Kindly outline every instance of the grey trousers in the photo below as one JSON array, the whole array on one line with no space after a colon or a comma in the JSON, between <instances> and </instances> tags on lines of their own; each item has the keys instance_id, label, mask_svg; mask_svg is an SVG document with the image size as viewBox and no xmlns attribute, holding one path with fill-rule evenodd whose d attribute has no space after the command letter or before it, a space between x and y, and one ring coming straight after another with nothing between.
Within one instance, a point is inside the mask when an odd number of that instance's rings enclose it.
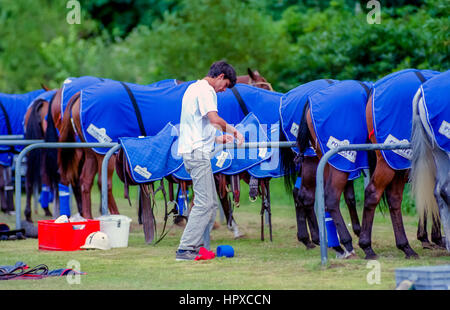
<instances>
[{"instance_id":1,"label":"grey trousers","mask_svg":"<svg viewBox=\"0 0 450 310\"><path fill-rule=\"evenodd\" d=\"M188 221L182 235L178 249L185 250L198 251L202 246L210 251L210 233L214 224L218 207L218 201L216 189L209 156L206 155L200 151L194 150L192 153L183 155L183 161L186 169L192 178L194 195L194 204L189 214Z\"/></svg>"}]
</instances>

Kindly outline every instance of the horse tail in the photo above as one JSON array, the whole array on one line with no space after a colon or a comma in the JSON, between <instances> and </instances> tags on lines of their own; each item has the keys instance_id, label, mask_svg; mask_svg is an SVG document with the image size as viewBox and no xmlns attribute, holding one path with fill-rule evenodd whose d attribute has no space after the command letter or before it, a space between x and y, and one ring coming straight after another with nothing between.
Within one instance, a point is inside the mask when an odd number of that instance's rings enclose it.
<instances>
[{"instance_id":1,"label":"horse tail","mask_svg":"<svg viewBox=\"0 0 450 310\"><path fill-rule=\"evenodd\" d=\"M421 120L419 113L418 106L421 93L421 89L419 89L414 98L413 103L413 109L412 132L411 138L412 152L413 156L411 160L411 169L409 177L409 180L411 184L411 193L415 201L417 211L419 215L421 224L426 214L432 214L433 218L438 219L439 217L439 209L434 195L434 191L436 180L436 167L432 151L432 147L430 139L423 126Z\"/></svg>"},{"instance_id":2,"label":"horse tail","mask_svg":"<svg viewBox=\"0 0 450 310\"><path fill-rule=\"evenodd\" d=\"M309 131L308 125L307 122L307 115L309 111L309 102L308 100L304 107L301 121L299 125L299 129L297 137L297 148L298 146L300 152L300 156L303 157L304 154L307 150L310 145L311 135Z\"/></svg>"},{"instance_id":3,"label":"horse tail","mask_svg":"<svg viewBox=\"0 0 450 310\"><path fill-rule=\"evenodd\" d=\"M58 150L58 160L60 172L70 184L74 184L75 181L78 177L78 164L76 158L76 150L73 148L62 148ZM72 124L72 115L71 111L73 106L80 96L80 93L76 93L70 100L68 104L64 113L61 128L59 140L61 142L76 142L76 134Z\"/></svg>"},{"instance_id":4,"label":"horse tail","mask_svg":"<svg viewBox=\"0 0 450 310\"><path fill-rule=\"evenodd\" d=\"M26 123L25 128L25 140L39 140L45 138L42 130L41 123L40 115L39 111L42 106L42 100L36 100L30 108L30 114ZM26 182L34 188L36 185L39 189L41 186L41 158L42 150L31 150L27 155L27 163L26 178Z\"/></svg>"},{"instance_id":5,"label":"horse tail","mask_svg":"<svg viewBox=\"0 0 450 310\"><path fill-rule=\"evenodd\" d=\"M44 156L45 166L45 170L50 182L50 187L53 189L57 188L59 182L58 163L58 153L57 149L47 149L44 151L45 157ZM49 104L47 116L47 128L45 134L45 142L58 142L59 138L57 130L55 126L52 114L52 106L55 96L50 100Z\"/></svg>"},{"instance_id":6,"label":"horse tail","mask_svg":"<svg viewBox=\"0 0 450 310\"><path fill-rule=\"evenodd\" d=\"M298 173L296 169L295 159L296 155L294 151L290 148L280 148L280 163L284 176L284 180L285 188L287 192L292 192L293 186L295 184ZM279 132L279 141L281 142L288 141L282 129Z\"/></svg>"}]
</instances>

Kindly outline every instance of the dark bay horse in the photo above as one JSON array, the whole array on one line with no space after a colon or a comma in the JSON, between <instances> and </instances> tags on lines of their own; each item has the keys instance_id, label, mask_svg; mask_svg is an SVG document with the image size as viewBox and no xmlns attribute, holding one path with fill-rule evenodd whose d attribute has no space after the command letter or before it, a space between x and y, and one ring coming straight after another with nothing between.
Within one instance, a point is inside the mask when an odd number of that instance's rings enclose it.
<instances>
[{"instance_id":1,"label":"dark bay horse","mask_svg":"<svg viewBox=\"0 0 450 310\"><path fill-rule=\"evenodd\" d=\"M24 134L25 139L32 139L37 137L27 135L29 133L24 129L23 122L26 115L35 107L37 103L54 94L47 88L42 85L42 89L23 94L17 94L13 95L7 94L0 94L0 104L2 109L0 126L3 134L8 135L19 135ZM31 197L33 194L33 189L35 184L41 185L39 162L37 171L33 168L27 169L26 180L27 204L24 212L27 220L31 222ZM1 178L3 179L4 174L10 174L5 168L12 165L12 154L18 154L24 147L9 147L2 155L2 163ZM11 198L13 185L6 180L7 189L1 193L5 194L11 205L13 211L15 209ZM33 160L28 156L26 165L33 166ZM51 212L44 208L45 216L51 216Z\"/></svg>"},{"instance_id":2,"label":"dark bay horse","mask_svg":"<svg viewBox=\"0 0 450 310\"><path fill-rule=\"evenodd\" d=\"M28 108L24 118L25 134L25 139L42 139L48 142L58 142L59 135L58 134L61 127L61 112L62 88L52 91L48 90L47 95L37 99ZM34 187L39 187L41 183L47 185L51 190L56 192L56 199L58 199L58 182L65 183L63 178L59 176L57 161L57 149L38 149L28 153L27 160L27 202L25 212L27 220L31 222L31 192ZM81 205L80 188L76 181L72 186L77 205L78 210L81 211ZM47 215L52 216L49 212Z\"/></svg>"},{"instance_id":3,"label":"dark bay horse","mask_svg":"<svg viewBox=\"0 0 450 310\"><path fill-rule=\"evenodd\" d=\"M314 248L315 244L319 246L319 230L314 208L316 184L316 172L319 160L316 154L310 149L301 157L297 150L284 148L280 150L283 170L285 174L285 182L286 190L293 195L295 204L297 227L297 239L305 245L307 249ZM322 79L303 84L293 89L284 95L281 101L280 112L280 117L282 124L282 130L280 130L280 141L296 141L298 133L298 126L301 120L305 105L308 105L308 97L316 92L338 82L334 80ZM353 180L349 180L346 185L344 191L344 198L349 210L352 224L353 231L359 238L360 228L360 223L357 214ZM300 186L296 185L297 177L301 178Z\"/></svg>"},{"instance_id":4,"label":"dark bay horse","mask_svg":"<svg viewBox=\"0 0 450 310\"><path fill-rule=\"evenodd\" d=\"M303 168L303 163L307 163L308 159L304 155L311 145L320 160L324 152L338 145L352 143L364 143L367 139L365 135L366 130L364 116L364 111L371 85L357 81L342 81L334 84L309 96L308 103L304 107L296 141L299 152L298 163L301 167L303 177L311 183L315 175L312 171ZM335 222L340 241L344 248L337 246L332 248L337 252L337 258L356 258L352 242L352 238L347 228L340 211L340 196L345 192L350 174L358 171L363 167L366 159L365 152L343 152L332 157L325 167L325 207ZM310 164L310 168L316 166L317 158L315 163ZM309 195L309 200L313 202L313 197ZM304 200L308 201L308 197L304 195ZM285 157L283 164L287 161ZM292 177L287 174L287 178Z\"/></svg>"}]
</instances>

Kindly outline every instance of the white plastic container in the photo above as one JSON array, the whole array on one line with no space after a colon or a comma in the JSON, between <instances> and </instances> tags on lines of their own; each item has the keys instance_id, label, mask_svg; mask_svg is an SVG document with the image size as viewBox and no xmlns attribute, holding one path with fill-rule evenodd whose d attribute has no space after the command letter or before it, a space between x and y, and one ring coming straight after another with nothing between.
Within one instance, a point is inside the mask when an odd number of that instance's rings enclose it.
<instances>
[{"instance_id":1,"label":"white plastic container","mask_svg":"<svg viewBox=\"0 0 450 310\"><path fill-rule=\"evenodd\" d=\"M130 228L130 224L132 220L128 217L123 215L104 215L97 218L100 222L100 231L108 235L110 246L114 248L128 247L128 241Z\"/></svg>"}]
</instances>

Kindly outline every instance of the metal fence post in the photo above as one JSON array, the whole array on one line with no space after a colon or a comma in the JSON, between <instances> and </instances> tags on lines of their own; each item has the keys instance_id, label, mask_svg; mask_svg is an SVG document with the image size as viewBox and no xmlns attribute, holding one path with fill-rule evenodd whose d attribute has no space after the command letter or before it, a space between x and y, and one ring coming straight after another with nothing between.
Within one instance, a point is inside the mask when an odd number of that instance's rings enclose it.
<instances>
[{"instance_id":1,"label":"metal fence post","mask_svg":"<svg viewBox=\"0 0 450 310\"><path fill-rule=\"evenodd\" d=\"M322 267L326 265L328 260L326 231L325 226L325 213L324 190L324 170L327 162L332 156L342 151L357 151L380 150L407 149L411 147L411 143L396 143L394 144L358 144L342 146L336 148L328 151L321 159L317 168L316 181L315 204L315 211L318 217L319 231L320 242L321 258Z\"/></svg>"},{"instance_id":2,"label":"metal fence post","mask_svg":"<svg viewBox=\"0 0 450 310\"><path fill-rule=\"evenodd\" d=\"M107 214L108 210L108 186L107 181L108 173L108 166L109 160L113 154L121 148L121 144L116 144L118 145L113 146L105 155L103 159L101 171L102 175L101 176L101 202L102 214Z\"/></svg>"},{"instance_id":3,"label":"metal fence post","mask_svg":"<svg viewBox=\"0 0 450 310\"><path fill-rule=\"evenodd\" d=\"M20 179L22 165L22 161L26 154L31 151L38 148L110 148L118 145L115 143L92 143L80 142L62 143L64 142L46 143L37 142L34 140L31 145L29 140L22 140L21 143L16 143L13 141L0 141L1 145L29 145L22 150L19 154L16 161L15 182L15 193L16 215L16 229L20 229L21 227L21 177Z\"/></svg>"}]
</instances>

